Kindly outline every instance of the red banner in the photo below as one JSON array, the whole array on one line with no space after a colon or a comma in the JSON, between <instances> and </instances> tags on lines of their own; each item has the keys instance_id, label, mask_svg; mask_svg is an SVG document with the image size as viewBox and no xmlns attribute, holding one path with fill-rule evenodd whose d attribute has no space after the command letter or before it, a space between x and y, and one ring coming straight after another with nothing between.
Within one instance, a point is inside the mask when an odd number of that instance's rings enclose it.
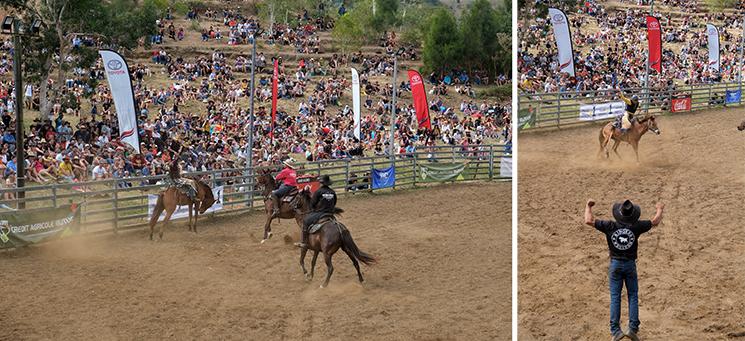
<instances>
[{"instance_id":1,"label":"red banner","mask_svg":"<svg viewBox=\"0 0 745 341\"><path fill-rule=\"evenodd\" d=\"M677 112L690 111L691 109L691 98L690 96L687 96L683 97L673 98L671 102L671 112Z\"/></svg>"},{"instance_id":2,"label":"red banner","mask_svg":"<svg viewBox=\"0 0 745 341\"><path fill-rule=\"evenodd\" d=\"M658 19L652 16L647 16L646 20L647 26L647 33L649 57L648 62L651 69L657 70L657 72L661 74L661 60L662 56L661 41L661 26Z\"/></svg>"},{"instance_id":3,"label":"red banner","mask_svg":"<svg viewBox=\"0 0 745 341\"><path fill-rule=\"evenodd\" d=\"M271 129L269 135L273 142L276 117L277 106L278 86L278 59L274 59L274 67L272 81L272 100L271 123Z\"/></svg>"},{"instance_id":4,"label":"red banner","mask_svg":"<svg viewBox=\"0 0 745 341\"><path fill-rule=\"evenodd\" d=\"M412 93L414 106L418 122L418 128L422 128L431 129L431 124L428 109L428 104L426 96L426 93L421 75L416 70L408 70L408 75Z\"/></svg>"}]
</instances>

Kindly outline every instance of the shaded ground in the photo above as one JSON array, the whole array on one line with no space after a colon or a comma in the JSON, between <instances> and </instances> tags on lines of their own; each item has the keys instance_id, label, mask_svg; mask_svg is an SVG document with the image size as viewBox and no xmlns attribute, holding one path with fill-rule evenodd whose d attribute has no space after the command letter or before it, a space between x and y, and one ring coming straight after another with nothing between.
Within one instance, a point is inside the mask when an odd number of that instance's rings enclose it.
<instances>
[{"instance_id":1,"label":"shaded ground","mask_svg":"<svg viewBox=\"0 0 745 341\"><path fill-rule=\"evenodd\" d=\"M599 202L595 210L601 219L611 219L610 208L613 202L629 198L641 205L643 218L649 219L654 212L654 203L659 200L668 204L663 224L640 238L639 255L641 337L645 340L726 340L744 332L745 286L742 276L745 265L745 236L742 198L745 182L742 157L745 153L745 134L735 129L743 117L742 109L729 109L658 118L661 136L645 135L640 144L641 165L633 163L633 150L627 144L620 148L625 160L600 161L596 158L600 125L520 136L519 165L519 272L520 340L600 340L608 338L609 300L607 273L608 253L604 235L583 223L584 203L590 197ZM623 297L622 326L627 326L627 304Z\"/></svg>"},{"instance_id":2,"label":"shaded ground","mask_svg":"<svg viewBox=\"0 0 745 341\"><path fill-rule=\"evenodd\" d=\"M352 264L342 251L334 256L335 272L328 289L317 288L326 272L321 260L314 282L305 283L298 262L298 251L282 239L283 234L297 235L297 228L287 219L274 227L275 238L260 246L263 216L258 214L202 219L198 236L187 232L182 222L167 231L163 242L150 242L144 229L123 234L80 238L0 254L3 294L0 304L0 323L3 327L2 340L37 339L71 340L151 339L332 340L510 340L510 198L511 183L451 185L378 195L360 195L341 198L339 205L347 211L343 218L360 248L380 258L378 266L362 268L366 283L359 285Z\"/></svg>"}]
</instances>

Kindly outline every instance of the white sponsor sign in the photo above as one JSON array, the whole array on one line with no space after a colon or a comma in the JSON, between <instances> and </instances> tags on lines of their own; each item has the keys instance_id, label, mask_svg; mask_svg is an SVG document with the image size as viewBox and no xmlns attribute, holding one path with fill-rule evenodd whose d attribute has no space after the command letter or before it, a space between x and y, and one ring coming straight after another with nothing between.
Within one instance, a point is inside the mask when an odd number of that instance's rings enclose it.
<instances>
[{"instance_id":1,"label":"white sponsor sign","mask_svg":"<svg viewBox=\"0 0 745 341\"><path fill-rule=\"evenodd\" d=\"M512 168L513 166L512 157L502 157L500 161L500 176L503 177L512 177Z\"/></svg>"},{"instance_id":2,"label":"white sponsor sign","mask_svg":"<svg viewBox=\"0 0 745 341\"><path fill-rule=\"evenodd\" d=\"M205 213L210 213L224 209L223 208L223 185L212 189L213 195L216 201ZM171 220L177 219L188 218L189 215L188 206L178 206L176 210L171 217ZM154 194L150 194L148 197L148 216L152 216L155 207L157 202L158 195ZM164 219L165 215L165 211L160 215L159 220Z\"/></svg>"},{"instance_id":3,"label":"white sponsor sign","mask_svg":"<svg viewBox=\"0 0 745 341\"><path fill-rule=\"evenodd\" d=\"M707 31L709 55L708 60L708 69L713 70L720 71L720 47L719 32L716 26L711 24L707 24Z\"/></svg>"},{"instance_id":4,"label":"white sponsor sign","mask_svg":"<svg viewBox=\"0 0 745 341\"><path fill-rule=\"evenodd\" d=\"M110 50L100 50L99 52L102 57L106 75L114 102L117 114L120 135L119 139L133 147L138 154L140 153L139 146L135 104L130 74L126 63L122 56L115 52Z\"/></svg>"},{"instance_id":5,"label":"white sponsor sign","mask_svg":"<svg viewBox=\"0 0 745 341\"><path fill-rule=\"evenodd\" d=\"M549 15L553 28L558 50L559 72L565 72L570 74L574 77L575 73L573 61L573 52L571 39L571 35L569 30L568 19L564 13L561 10L553 8L549 8Z\"/></svg>"},{"instance_id":6,"label":"white sponsor sign","mask_svg":"<svg viewBox=\"0 0 745 341\"><path fill-rule=\"evenodd\" d=\"M360 85L358 73L356 69L352 68L351 70L352 74L352 84L353 104L354 126L354 134L359 141L360 137L360 122L361 118L360 105Z\"/></svg>"},{"instance_id":7,"label":"white sponsor sign","mask_svg":"<svg viewBox=\"0 0 745 341\"><path fill-rule=\"evenodd\" d=\"M626 105L624 102L611 102L609 103L605 103L582 105L580 107L579 120L584 121L590 121L614 118L624 114Z\"/></svg>"}]
</instances>

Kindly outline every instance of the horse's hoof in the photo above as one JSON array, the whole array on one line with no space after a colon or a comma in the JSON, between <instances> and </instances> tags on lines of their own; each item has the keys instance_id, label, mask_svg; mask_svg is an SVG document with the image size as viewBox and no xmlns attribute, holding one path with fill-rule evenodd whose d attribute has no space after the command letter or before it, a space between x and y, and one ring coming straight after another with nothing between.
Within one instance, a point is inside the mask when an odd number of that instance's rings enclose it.
<instances>
[{"instance_id":1,"label":"horse's hoof","mask_svg":"<svg viewBox=\"0 0 745 341\"><path fill-rule=\"evenodd\" d=\"M264 244L265 243L267 239L262 239L260 242L260 244Z\"/></svg>"},{"instance_id":2,"label":"horse's hoof","mask_svg":"<svg viewBox=\"0 0 745 341\"><path fill-rule=\"evenodd\" d=\"M306 282L310 282L312 280L312 276L308 274L305 275L305 280Z\"/></svg>"},{"instance_id":3,"label":"horse's hoof","mask_svg":"<svg viewBox=\"0 0 745 341\"><path fill-rule=\"evenodd\" d=\"M320 284L320 289L324 289L325 287L326 286L322 284L321 286Z\"/></svg>"}]
</instances>

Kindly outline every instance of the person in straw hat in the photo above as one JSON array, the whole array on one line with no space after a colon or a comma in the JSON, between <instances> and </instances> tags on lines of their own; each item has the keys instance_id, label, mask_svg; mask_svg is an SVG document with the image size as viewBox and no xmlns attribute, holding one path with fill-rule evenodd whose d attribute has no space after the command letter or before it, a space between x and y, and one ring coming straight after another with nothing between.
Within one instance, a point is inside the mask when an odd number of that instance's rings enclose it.
<instances>
[{"instance_id":1,"label":"person in straw hat","mask_svg":"<svg viewBox=\"0 0 745 341\"><path fill-rule=\"evenodd\" d=\"M626 200L622 203L615 203L612 207L612 213L615 220L596 220L593 215L592 208L596 202L591 199L586 202L585 215L585 223L604 233L606 237L610 255L610 263L608 271L610 295L610 330L612 337L612 341L617 341L627 337L634 341L638 341L639 322L638 295L638 280L636 262L639 236L661 223L664 204L657 202L655 216L650 220L639 220L641 211L638 205L633 204L630 200ZM628 328L622 332L620 326L621 293L624 283L627 287L629 319Z\"/></svg>"},{"instance_id":2,"label":"person in straw hat","mask_svg":"<svg viewBox=\"0 0 745 341\"><path fill-rule=\"evenodd\" d=\"M297 174L295 164L295 159L289 158L283 161L284 168L276 175L275 180L281 185L278 189L272 192L273 217L279 216L281 199L297 187Z\"/></svg>"}]
</instances>

